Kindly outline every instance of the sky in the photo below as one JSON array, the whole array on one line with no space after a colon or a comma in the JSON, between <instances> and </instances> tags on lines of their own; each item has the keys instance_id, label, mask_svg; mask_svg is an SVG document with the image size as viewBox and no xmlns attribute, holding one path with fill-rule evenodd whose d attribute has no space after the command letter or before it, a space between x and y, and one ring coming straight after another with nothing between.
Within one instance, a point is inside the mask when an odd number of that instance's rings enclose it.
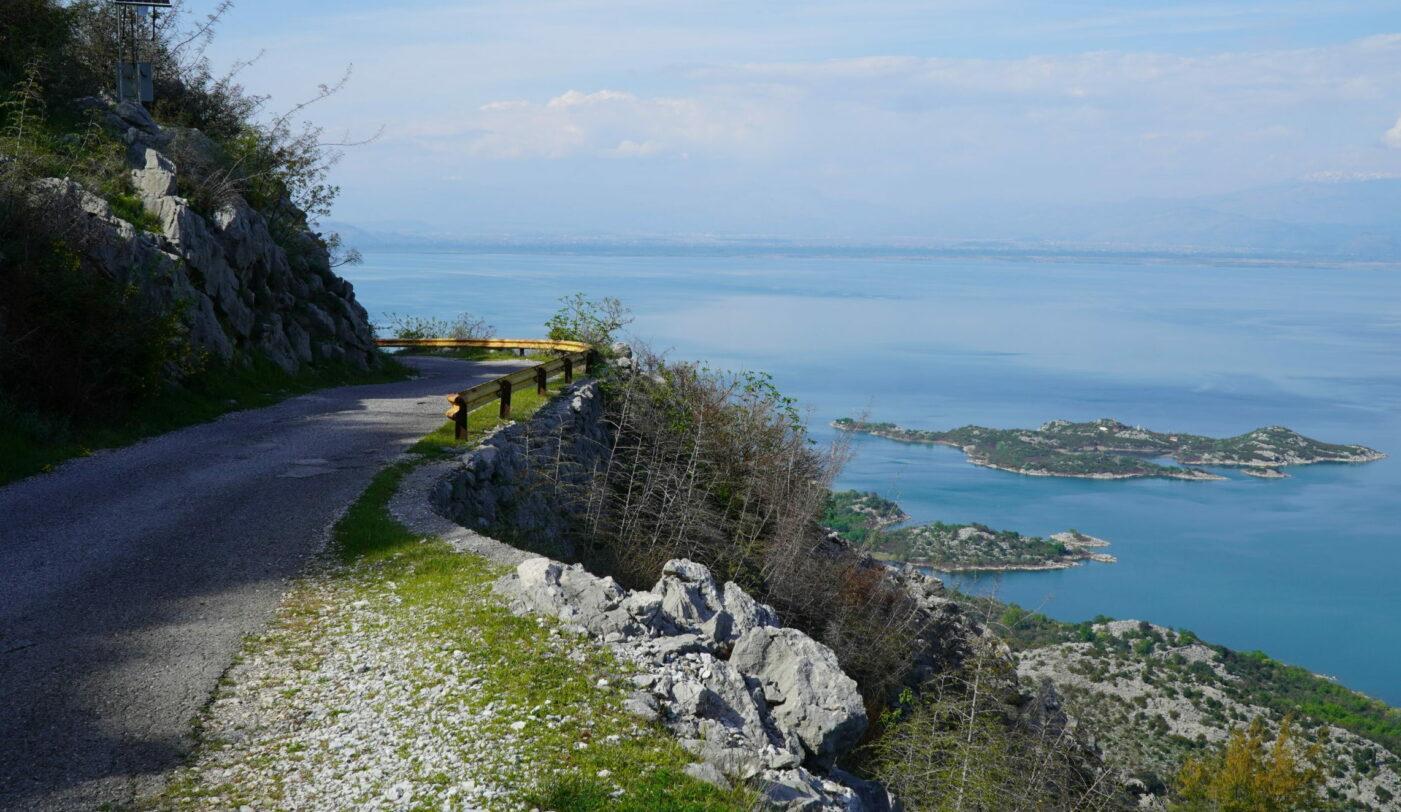
<instances>
[{"instance_id":1,"label":"sky","mask_svg":"<svg viewBox=\"0 0 1401 812\"><path fill-rule=\"evenodd\" d=\"M384 2L238 0L208 54L219 68L262 54L239 78L251 91L272 95L268 110L286 109L353 66L352 79L339 95L306 111L337 142L383 132L374 143L348 149L333 178L343 188L335 219L375 227L411 227L469 236L706 236L870 239L955 238L967 223L1018 210L1220 194L1279 183L1401 177L1401 2L1132 2L959 0L594 2L590 0ZM196 14L214 0L190 0Z\"/></svg>"}]
</instances>

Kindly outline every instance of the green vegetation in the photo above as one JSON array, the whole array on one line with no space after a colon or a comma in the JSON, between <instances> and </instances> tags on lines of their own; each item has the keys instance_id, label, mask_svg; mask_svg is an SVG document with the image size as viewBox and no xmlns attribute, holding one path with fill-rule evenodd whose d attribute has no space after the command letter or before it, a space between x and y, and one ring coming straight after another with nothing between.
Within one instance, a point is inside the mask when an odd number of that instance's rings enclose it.
<instances>
[{"instance_id":1,"label":"green vegetation","mask_svg":"<svg viewBox=\"0 0 1401 812\"><path fill-rule=\"evenodd\" d=\"M0 485L49 470L66 460L87 455L100 449L121 447L152 436L213 419L228 412L271 405L289 397L332 386L384 382L406 379L412 371L388 359L370 372L328 363L309 368L298 375L289 375L270 362L260 358L245 366L223 366L208 368L176 386L153 392L135 403L114 402L109 409L93 407L94 411L65 414L47 413L0 398Z\"/></svg>"},{"instance_id":2,"label":"green vegetation","mask_svg":"<svg viewBox=\"0 0 1401 812\"><path fill-rule=\"evenodd\" d=\"M1227 676L1228 693L1241 703L1268 707L1282 715L1296 712L1302 717L1332 724L1371 740L1396 753L1401 753L1401 710L1299 667L1283 663L1259 651L1240 652L1218 645L1202 643L1190 630L1177 630L1167 633L1150 624L1140 622L1138 630L1111 634L1095 631L1113 620L1102 615L1081 623L1068 623L1010 604L1001 604L988 598L959 597L1000 619L998 633L1014 650L1027 651L1063 643L1090 642L1097 653L1127 655L1137 646L1150 651L1171 647L1201 643L1211 648ZM1178 664L1168 659L1159 665L1169 670Z\"/></svg>"},{"instance_id":3,"label":"green vegetation","mask_svg":"<svg viewBox=\"0 0 1401 812\"><path fill-rule=\"evenodd\" d=\"M583 292L560 298L561 307L546 323L549 339L563 341L579 341L592 345L598 353L609 354L616 334L634 320L630 310L618 299L609 297L591 301Z\"/></svg>"},{"instance_id":4,"label":"green vegetation","mask_svg":"<svg viewBox=\"0 0 1401 812\"><path fill-rule=\"evenodd\" d=\"M1286 717L1279 726L1279 733L1272 742L1267 739L1265 725L1258 717L1247 728L1234 730L1224 748L1209 754L1187 759L1179 773L1176 791L1178 798L1172 809L1184 812L1302 812L1316 808L1319 792L1324 782L1321 747L1316 744L1301 744L1296 739L1290 718Z\"/></svg>"},{"instance_id":5,"label":"green vegetation","mask_svg":"<svg viewBox=\"0 0 1401 812\"><path fill-rule=\"evenodd\" d=\"M940 569L988 569L1061 565L1077 559L1077 549L1059 541L1033 536L1025 536L1014 531L992 529L980 524L950 524L935 522L892 531L879 537L876 550L896 560L919 562Z\"/></svg>"},{"instance_id":6,"label":"green vegetation","mask_svg":"<svg viewBox=\"0 0 1401 812\"><path fill-rule=\"evenodd\" d=\"M1013 679L1011 662L987 645L973 652L961 671L947 671L933 677L917 695L906 689L893 709L883 714L884 734L866 746L867 766L909 809L916 810L1080 810L1122 809L1122 800L1112 781L1085 768L1074 739L1047 729L1033 731L1011 724L994 686L1004 679Z\"/></svg>"},{"instance_id":7,"label":"green vegetation","mask_svg":"<svg viewBox=\"0 0 1401 812\"><path fill-rule=\"evenodd\" d=\"M1401 730L1401 711L1300 668L1286 665L1257 652L1240 652L1205 643L1190 631L1165 629L1145 622L1114 621L1102 616L1080 623L1067 623L990 599L962 596L958 599L992 619L990 626L1019 654L1023 676L1034 682L1049 677L1061 692L1067 712L1094 730L1109 763L1153 786L1168 786L1185 761L1208 754L1211 741L1221 741L1259 716L1276 727L1289 718L1302 746L1319 745L1328 785L1324 796L1305 808L1385 809L1401 766L1397 735ZM1328 724L1347 732L1328 732Z\"/></svg>"},{"instance_id":8,"label":"green vegetation","mask_svg":"<svg viewBox=\"0 0 1401 812\"><path fill-rule=\"evenodd\" d=\"M950 524L934 522L891 530L885 529L909 518L897 503L872 492L848 490L830 494L819 521L824 527L834 531L847 541L865 548L881 559L922 564L945 570L960 570L1064 567L1085 559L1113 560L1107 556L1091 553L1089 549L1107 544L1073 530L1048 538L1026 536L1013 531L997 531L980 524Z\"/></svg>"},{"instance_id":9,"label":"green vegetation","mask_svg":"<svg viewBox=\"0 0 1401 812\"><path fill-rule=\"evenodd\" d=\"M467 312L463 312L451 319L404 315L392 313L385 315L386 324L378 328L396 339L422 339L439 338L464 339L489 339L495 336L495 328L484 319Z\"/></svg>"},{"instance_id":10,"label":"green vegetation","mask_svg":"<svg viewBox=\"0 0 1401 812\"><path fill-rule=\"evenodd\" d=\"M1308 438L1282 427L1270 427L1223 439L1187 434L1165 434L1129 426L1110 419L1079 423L1060 420L1048 422L1037 430L988 428L970 425L948 431L929 431L904 428L897 425L840 418L832 424L841 430L874 435L902 442L939 444L962 448L972 463L1016 472L1073 477L1110 478L1155 477L1203 479L1220 478L1191 467L1167 466L1148 461L1154 457L1171 457L1187 466L1200 465L1239 466L1270 472L1279 466L1320 462L1365 462L1380 458L1379 452L1363 446L1329 444Z\"/></svg>"},{"instance_id":11,"label":"green vegetation","mask_svg":"<svg viewBox=\"0 0 1401 812\"><path fill-rule=\"evenodd\" d=\"M1240 695L1242 701L1269 707L1280 713L1296 712L1345 729L1376 742L1394 753L1401 754L1401 710L1301 668L1277 661L1258 651L1238 652L1216 646L1225 670L1241 680Z\"/></svg>"},{"instance_id":12,"label":"green vegetation","mask_svg":"<svg viewBox=\"0 0 1401 812\"><path fill-rule=\"evenodd\" d=\"M849 542L862 544L877 536L880 530L903 521L909 518L897 503L873 492L847 491L833 492L825 505L820 521L823 526L836 532Z\"/></svg>"}]
</instances>

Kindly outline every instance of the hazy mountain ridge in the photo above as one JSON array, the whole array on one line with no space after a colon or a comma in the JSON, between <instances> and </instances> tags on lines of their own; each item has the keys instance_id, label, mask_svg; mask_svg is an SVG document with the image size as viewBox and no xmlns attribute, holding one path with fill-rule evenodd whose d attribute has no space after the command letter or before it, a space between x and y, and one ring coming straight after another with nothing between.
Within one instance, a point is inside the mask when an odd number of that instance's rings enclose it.
<instances>
[{"instance_id":1,"label":"hazy mountain ridge","mask_svg":"<svg viewBox=\"0 0 1401 812\"><path fill-rule=\"evenodd\" d=\"M822 240L734 234L473 233L465 229L442 228L419 222L327 223L360 250L430 250L609 247L812 250L860 249L985 255L1039 253L1062 255L1134 254L1379 261L1401 260L1401 221L1392 214L1401 209L1401 179L1377 178L1357 180L1308 180L1258 187L1231 193L1184 199L1137 199L1117 203L1059 206L1027 204L1014 210L977 208L938 216L938 224L907 229L912 236L846 237L837 232Z\"/></svg>"}]
</instances>

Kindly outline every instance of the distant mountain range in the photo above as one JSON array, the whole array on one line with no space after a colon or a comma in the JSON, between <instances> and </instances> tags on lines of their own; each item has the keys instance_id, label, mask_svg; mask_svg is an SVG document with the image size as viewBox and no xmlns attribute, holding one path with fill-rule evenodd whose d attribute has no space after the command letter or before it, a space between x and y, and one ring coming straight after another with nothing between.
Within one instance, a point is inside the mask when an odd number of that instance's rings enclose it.
<instances>
[{"instance_id":1,"label":"distant mountain range","mask_svg":"<svg viewBox=\"0 0 1401 812\"><path fill-rule=\"evenodd\" d=\"M1260 187L1233 193L1185 199L1142 199L1110 204L1056 206L1028 205L995 211L970 209L948 215L929 227L929 235L874 239L796 240L758 235L487 234L474 232L470 225L450 230L410 221L367 223L325 222L325 228L340 233L349 245L365 250L426 250L595 247L709 248L722 251L772 248L829 250L872 248L884 250L989 253L1125 253L1209 255L1371 261L1401 260L1401 178L1338 180L1325 178Z\"/></svg>"}]
</instances>

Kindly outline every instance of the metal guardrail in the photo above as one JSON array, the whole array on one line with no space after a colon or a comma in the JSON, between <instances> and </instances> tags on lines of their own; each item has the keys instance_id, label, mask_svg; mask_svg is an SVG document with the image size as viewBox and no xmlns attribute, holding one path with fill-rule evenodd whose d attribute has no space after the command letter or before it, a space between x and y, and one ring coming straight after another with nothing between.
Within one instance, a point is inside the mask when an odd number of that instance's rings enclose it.
<instances>
[{"instance_id":1,"label":"metal guardrail","mask_svg":"<svg viewBox=\"0 0 1401 812\"><path fill-rule=\"evenodd\" d=\"M541 339L472 339L427 338L423 339L378 339L376 343L383 348L448 349L457 348L507 349L552 351L562 353L558 357L511 373L451 395L446 396L451 405L444 415L454 421L456 439L466 439L468 431L468 414L495 401L500 400L499 416L503 419L510 419L512 392L534 382L539 395L547 394L548 379L563 374L565 384L572 383L576 370L587 374L596 360L596 354L591 345L582 342Z\"/></svg>"}]
</instances>

